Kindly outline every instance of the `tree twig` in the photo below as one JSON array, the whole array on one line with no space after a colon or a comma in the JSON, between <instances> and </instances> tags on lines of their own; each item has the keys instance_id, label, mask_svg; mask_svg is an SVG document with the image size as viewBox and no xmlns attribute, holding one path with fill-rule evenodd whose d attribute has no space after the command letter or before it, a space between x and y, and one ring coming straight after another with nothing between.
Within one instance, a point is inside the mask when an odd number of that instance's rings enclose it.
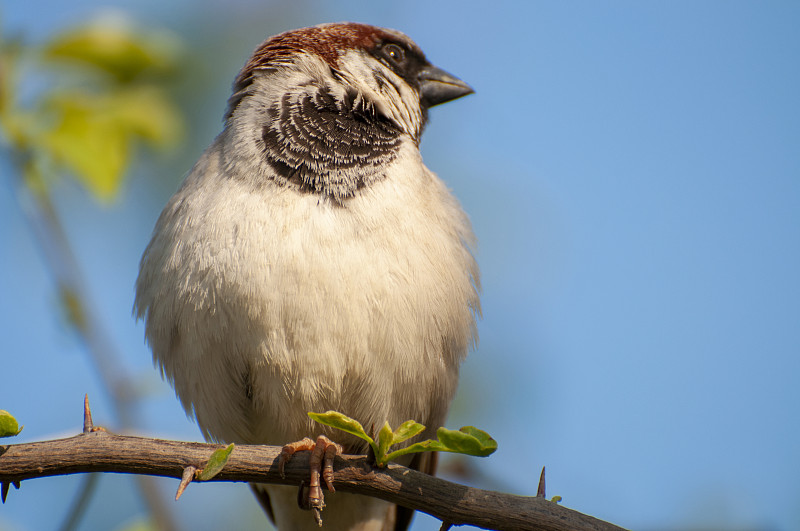
<instances>
[{"instance_id":1,"label":"tree twig","mask_svg":"<svg viewBox=\"0 0 800 531\"><path fill-rule=\"evenodd\" d=\"M19 172L21 188L19 205L43 254L44 261L55 281L70 322L85 345L88 354L110 398L120 427L128 430L136 428L140 424L136 412L138 397L118 350L115 346L107 329L93 310L83 272L71 246L55 205L44 182L46 178L30 162L33 158L33 153L25 149L9 150ZM155 527L161 531L175 531L177 527L172 515L158 492L158 488L148 477L137 477L136 482L143 499L153 519Z\"/></svg>"},{"instance_id":2,"label":"tree twig","mask_svg":"<svg viewBox=\"0 0 800 531\"><path fill-rule=\"evenodd\" d=\"M390 465L383 469L371 468L364 456L346 456L335 459L335 489L376 497L427 513L449 524L460 525L468 524L486 529L556 531L620 531L619 527L538 497L521 496L477 489L450 482L397 465ZM28 479L68 474L96 472L110 472L182 478L187 467L202 468L212 451L223 446L212 444L174 441L117 435L104 431L97 431L68 438L0 447L0 483L6 485ZM309 452L301 452L287 464L284 479L278 471L277 462L281 447L240 445L235 447L225 467L212 481L239 481L295 485L308 478Z\"/></svg>"}]
</instances>

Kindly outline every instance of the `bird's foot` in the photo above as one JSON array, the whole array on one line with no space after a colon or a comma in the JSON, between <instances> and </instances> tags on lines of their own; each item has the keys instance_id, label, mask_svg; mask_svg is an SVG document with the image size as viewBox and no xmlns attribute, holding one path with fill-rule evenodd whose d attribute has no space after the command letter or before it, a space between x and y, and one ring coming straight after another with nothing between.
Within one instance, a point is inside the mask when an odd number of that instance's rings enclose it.
<instances>
[{"instance_id":1,"label":"bird's foot","mask_svg":"<svg viewBox=\"0 0 800 531\"><path fill-rule=\"evenodd\" d=\"M302 509L313 510L316 521L321 526L321 512L325 505L320 480L320 476L330 492L336 492L333 483L333 462L336 455L341 455L343 451L342 447L321 434L315 442L309 438L285 445L282 450L278 462L278 469L281 477L285 477L284 469L285 465L297 451L311 450L310 465L310 482L308 486L308 496L304 495L305 483L301 484L298 499L298 504Z\"/></svg>"}]
</instances>

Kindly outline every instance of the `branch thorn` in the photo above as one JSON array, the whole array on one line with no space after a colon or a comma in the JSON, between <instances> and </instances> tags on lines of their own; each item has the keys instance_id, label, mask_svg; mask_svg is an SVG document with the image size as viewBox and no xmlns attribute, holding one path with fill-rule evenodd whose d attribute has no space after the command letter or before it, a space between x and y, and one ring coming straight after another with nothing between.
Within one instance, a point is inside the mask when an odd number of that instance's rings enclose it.
<instances>
[{"instance_id":1,"label":"branch thorn","mask_svg":"<svg viewBox=\"0 0 800 531\"><path fill-rule=\"evenodd\" d=\"M84 397L84 414L83 433L87 434L93 431L93 424L92 417L89 404L88 393Z\"/></svg>"},{"instance_id":2,"label":"branch thorn","mask_svg":"<svg viewBox=\"0 0 800 531\"><path fill-rule=\"evenodd\" d=\"M545 498L546 497L545 490L545 467L543 466L539 481L537 492L537 497Z\"/></svg>"},{"instance_id":3,"label":"branch thorn","mask_svg":"<svg viewBox=\"0 0 800 531\"><path fill-rule=\"evenodd\" d=\"M443 521L439 530L440 531L448 531L453 525L452 523Z\"/></svg>"},{"instance_id":4,"label":"branch thorn","mask_svg":"<svg viewBox=\"0 0 800 531\"><path fill-rule=\"evenodd\" d=\"M197 471L196 467L190 465L185 468L184 469L181 481L177 490L175 498L175 501L178 501L184 491L189 484L194 478Z\"/></svg>"},{"instance_id":5,"label":"branch thorn","mask_svg":"<svg viewBox=\"0 0 800 531\"><path fill-rule=\"evenodd\" d=\"M20 481L13 481L11 482L3 482L0 485L0 498L4 504L7 498L7 495L12 484L14 485L15 489L19 490L20 486Z\"/></svg>"}]
</instances>

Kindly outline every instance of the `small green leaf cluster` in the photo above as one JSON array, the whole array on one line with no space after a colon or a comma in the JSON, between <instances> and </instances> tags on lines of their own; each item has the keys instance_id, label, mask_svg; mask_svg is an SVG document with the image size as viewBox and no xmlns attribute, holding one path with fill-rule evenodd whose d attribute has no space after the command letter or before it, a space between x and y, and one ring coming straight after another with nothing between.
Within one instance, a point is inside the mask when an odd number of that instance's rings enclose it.
<instances>
[{"instance_id":1,"label":"small green leaf cluster","mask_svg":"<svg viewBox=\"0 0 800 531\"><path fill-rule=\"evenodd\" d=\"M4 410L0 410L0 438L16 436L20 433L23 427L18 425L17 420L8 412Z\"/></svg>"},{"instance_id":2,"label":"small green leaf cluster","mask_svg":"<svg viewBox=\"0 0 800 531\"><path fill-rule=\"evenodd\" d=\"M425 426L413 420L409 420L401 424L397 429L393 430L387 421L378 433L377 441L367 434L363 427L358 421L338 412L329 411L324 413L308 413L309 417L320 423L340 430L360 438L370 444L375 456L377 466L384 467L388 462L408 454L433 451L450 452L482 457L490 455L496 451L497 443L489 434L477 428L470 426L463 427L459 430L451 430L441 427L437 431L437 440L425 440L391 452L391 447L408 440L425 430Z\"/></svg>"}]
</instances>

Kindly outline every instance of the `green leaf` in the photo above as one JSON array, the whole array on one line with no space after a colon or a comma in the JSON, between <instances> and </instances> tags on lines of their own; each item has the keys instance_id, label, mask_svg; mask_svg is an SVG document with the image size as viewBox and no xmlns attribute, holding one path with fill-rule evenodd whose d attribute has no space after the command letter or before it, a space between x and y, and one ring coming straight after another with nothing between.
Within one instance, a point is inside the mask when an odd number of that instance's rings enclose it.
<instances>
[{"instance_id":1,"label":"green leaf","mask_svg":"<svg viewBox=\"0 0 800 531\"><path fill-rule=\"evenodd\" d=\"M330 426L360 438L371 444L375 444L373 440L365 431L362 425L357 421L341 413L334 411L329 411L325 413L317 413L309 412L308 415L311 419L324 425Z\"/></svg>"},{"instance_id":2,"label":"green leaf","mask_svg":"<svg viewBox=\"0 0 800 531\"><path fill-rule=\"evenodd\" d=\"M123 15L113 14L96 20L83 27L68 32L56 38L45 47L44 56L50 60L69 60L84 63L108 74L120 82L127 83L148 74L162 75L174 71L179 59L180 49L177 38L163 31L153 31L143 32L134 27L132 21Z\"/></svg>"},{"instance_id":3,"label":"green leaf","mask_svg":"<svg viewBox=\"0 0 800 531\"><path fill-rule=\"evenodd\" d=\"M428 440L412 444L406 448L392 452L386 456L386 462L394 460L403 455L429 451L438 451L458 453L474 456L485 457L495 452L498 444L485 432L471 426L465 426L458 431L441 428L437 430L438 440Z\"/></svg>"},{"instance_id":4,"label":"green leaf","mask_svg":"<svg viewBox=\"0 0 800 531\"><path fill-rule=\"evenodd\" d=\"M440 442L447 448L445 451L460 453L468 455L485 457L495 452L497 448L497 443L488 433L471 426L466 426L457 431L440 428L437 431L437 436Z\"/></svg>"},{"instance_id":5,"label":"green leaf","mask_svg":"<svg viewBox=\"0 0 800 531\"><path fill-rule=\"evenodd\" d=\"M415 443L405 448L394 451L385 456L385 461L388 462L396 459L404 455L432 451L448 451L447 448L438 441L428 439L424 441Z\"/></svg>"},{"instance_id":6,"label":"green leaf","mask_svg":"<svg viewBox=\"0 0 800 531\"><path fill-rule=\"evenodd\" d=\"M385 457L389 449L393 443L393 432L388 422L388 420L379 431L378 435L377 448L375 451L376 462L381 463L385 463L384 457Z\"/></svg>"},{"instance_id":7,"label":"green leaf","mask_svg":"<svg viewBox=\"0 0 800 531\"><path fill-rule=\"evenodd\" d=\"M380 467L385 466L388 462L397 458L403 455L425 451L431 451L422 443L417 443L407 448L388 453L390 446L403 442L415 436L424 431L425 426L413 420L409 420L401 424L393 433L387 421L379 434L379 442L375 450L376 464ZM429 444L435 441L424 441Z\"/></svg>"},{"instance_id":8,"label":"green leaf","mask_svg":"<svg viewBox=\"0 0 800 531\"><path fill-rule=\"evenodd\" d=\"M221 448L214 451L202 471L197 474L196 479L200 481L208 481L218 474L224 467L227 463L228 459L234 448L234 444L232 443L225 448Z\"/></svg>"},{"instance_id":9,"label":"green leaf","mask_svg":"<svg viewBox=\"0 0 800 531\"><path fill-rule=\"evenodd\" d=\"M18 435L21 431L23 427L19 426L17 421L11 414L4 410L0 410L0 437L10 437Z\"/></svg>"},{"instance_id":10,"label":"green leaf","mask_svg":"<svg viewBox=\"0 0 800 531\"><path fill-rule=\"evenodd\" d=\"M425 426L413 420L408 420L399 426L393 433L393 444L401 443L415 436L425 430Z\"/></svg>"}]
</instances>

